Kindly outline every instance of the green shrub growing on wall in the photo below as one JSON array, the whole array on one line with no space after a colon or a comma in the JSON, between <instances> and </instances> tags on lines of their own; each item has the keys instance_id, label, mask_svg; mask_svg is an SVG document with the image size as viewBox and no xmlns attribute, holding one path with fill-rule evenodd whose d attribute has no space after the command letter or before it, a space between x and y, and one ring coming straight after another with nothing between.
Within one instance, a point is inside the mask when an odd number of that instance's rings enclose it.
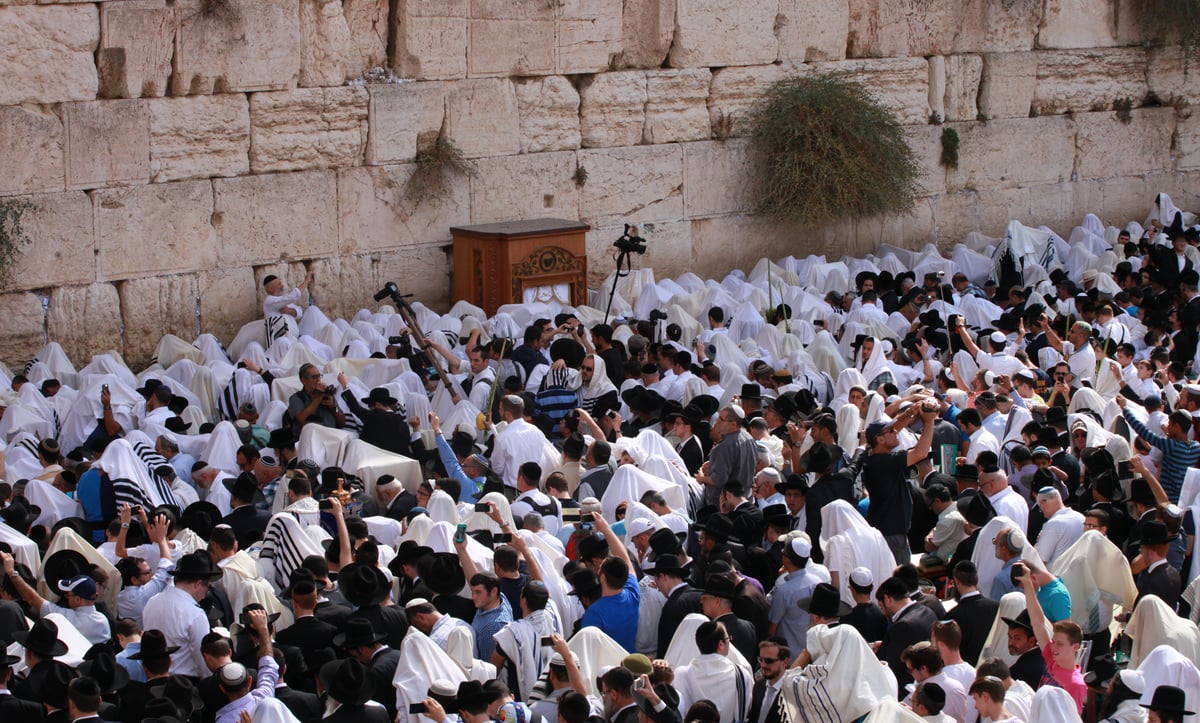
<instances>
[{"instance_id":1,"label":"green shrub growing on wall","mask_svg":"<svg viewBox=\"0 0 1200 723\"><path fill-rule=\"evenodd\" d=\"M951 128L944 128L941 135L941 149L940 164L949 169L958 168L960 139L959 135L955 129Z\"/></svg>"},{"instance_id":2,"label":"green shrub growing on wall","mask_svg":"<svg viewBox=\"0 0 1200 723\"><path fill-rule=\"evenodd\" d=\"M776 83L756 109L751 120L753 162L751 180L759 213L781 222L824 223L845 218L904 213L912 209L918 190L916 161L897 116L877 102L862 85L838 74L787 78Z\"/></svg>"},{"instance_id":3,"label":"green shrub growing on wall","mask_svg":"<svg viewBox=\"0 0 1200 723\"><path fill-rule=\"evenodd\" d=\"M26 201L11 199L0 199L0 290L7 288L11 280L11 275L22 247L28 244L30 240L22 224L24 214L34 209L33 205Z\"/></svg>"}]
</instances>

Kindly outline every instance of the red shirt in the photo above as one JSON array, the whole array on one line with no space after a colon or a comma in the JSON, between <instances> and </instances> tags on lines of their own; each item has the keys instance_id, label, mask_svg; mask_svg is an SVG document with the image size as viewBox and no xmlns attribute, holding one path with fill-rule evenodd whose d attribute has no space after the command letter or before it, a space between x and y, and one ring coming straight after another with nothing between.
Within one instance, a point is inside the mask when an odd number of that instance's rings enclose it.
<instances>
[{"instance_id":1,"label":"red shirt","mask_svg":"<svg viewBox=\"0 0 1200 723\"><path fill-rule=\"evenodd\" d=\"M1082 713L1087 691L1082 674L1077 665L1069 670L1059 666L1054 660L1050 651L1049 643L1043 650L1043 655L1045 663L1045 670L1039 683L1039 688L1049 685L1065 689L1075 702L1077 706L1077 712Z\"/></svg>"}]
</instances>

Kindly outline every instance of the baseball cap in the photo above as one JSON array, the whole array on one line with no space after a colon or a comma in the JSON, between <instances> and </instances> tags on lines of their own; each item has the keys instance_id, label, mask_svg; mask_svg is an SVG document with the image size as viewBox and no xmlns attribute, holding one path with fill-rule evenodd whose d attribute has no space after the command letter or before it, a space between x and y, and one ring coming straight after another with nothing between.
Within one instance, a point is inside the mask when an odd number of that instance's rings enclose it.
<instances>
[{"instance_id":1,"label":"baseball cap","mask_svg":"<svg viewBox=\"0 0 1200 723\"><path fill-rule=\"evenodd\" d=\"M875 444L877 439L889 425L889 423L880 421L876 421L868 425L865 434L868 447L873 447Z\"/></svg>"}]
</instances>

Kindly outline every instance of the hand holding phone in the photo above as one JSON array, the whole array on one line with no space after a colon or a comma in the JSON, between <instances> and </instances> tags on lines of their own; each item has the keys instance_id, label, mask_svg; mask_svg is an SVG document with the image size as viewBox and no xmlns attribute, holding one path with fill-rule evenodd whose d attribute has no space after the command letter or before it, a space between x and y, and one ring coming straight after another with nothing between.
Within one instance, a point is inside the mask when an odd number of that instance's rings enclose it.
<instances>
[{"instance_id":1,"label":"hand holding phone","mask_svg":"<svg viewBox=\"0 0 1200 723\"><path fill-rule=\"evenodd\" d=\"M458 524L453 540L456 545L464 544L466 540L467 524Z\"/></svg>"}]
</instances>

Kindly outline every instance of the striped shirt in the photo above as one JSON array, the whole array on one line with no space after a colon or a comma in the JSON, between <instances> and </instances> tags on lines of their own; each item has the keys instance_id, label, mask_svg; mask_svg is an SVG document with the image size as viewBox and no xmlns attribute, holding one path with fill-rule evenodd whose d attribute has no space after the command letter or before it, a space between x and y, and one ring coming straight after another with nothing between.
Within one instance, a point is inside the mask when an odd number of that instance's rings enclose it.
<instances>
[{"instance_id":1,"label":"striped shirt","mask_svg":"<svg viewBox=\"0 0 1200 723\"><path fill-rule=\"evenodd\" d=\"M1163 452L1160 482L1170 501L1178 504L1184 479L1188 469L1195 466L1200 459L1200 442L1186 440L1182 441L1174 440L1152 432L1126 409L1123 416L1137 434L1150 444Z\"/></svg>"}]
</instances>

